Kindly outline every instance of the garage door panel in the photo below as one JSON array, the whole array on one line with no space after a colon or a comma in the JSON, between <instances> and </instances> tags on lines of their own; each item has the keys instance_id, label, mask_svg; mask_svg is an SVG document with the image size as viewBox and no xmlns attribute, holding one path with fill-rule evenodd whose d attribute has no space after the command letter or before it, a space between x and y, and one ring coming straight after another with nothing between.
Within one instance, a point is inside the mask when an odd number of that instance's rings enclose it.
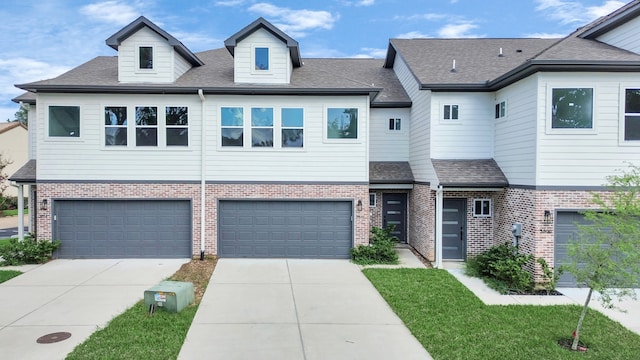
<instances>
[{"instance_id":1,"label":"garage door panel","mask_svg":"<svg viewBox=\"0 0 640 360\"><path fill-rule=\"evenodd\" d=\"M218 211L220 215L218 244L220 257L280 257L303 258L350 258L349 250L352 245L351 202L345 201L220 201ZM323 245L320 251L319 244Z\"/></svg>"},{"instance_id":2,"label":"garage door panel","mask_svg":"<svg viewBox=\"0 0 640 360\"><path fill-rule=\"evenodd\" d=\"M62 258L128 258L143 257L182 258L191 256L191 202L182 200L58 200L54 203L57 219L54 226L56 237L62 244L55 256ZM166 247L163 242L169 243Z\"/></svg>"}]
</instances>

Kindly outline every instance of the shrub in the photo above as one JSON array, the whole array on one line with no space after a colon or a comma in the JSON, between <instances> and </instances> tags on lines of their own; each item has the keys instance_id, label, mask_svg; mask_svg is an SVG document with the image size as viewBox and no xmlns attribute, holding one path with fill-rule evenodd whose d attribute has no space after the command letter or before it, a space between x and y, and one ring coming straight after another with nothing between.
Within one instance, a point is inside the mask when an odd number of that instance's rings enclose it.
<instances>
[{"instance_id":1,"label":"shrub","mask_svg":"<svg viewBox=\"0 0 640 360\"><path fill-rule=\"evenodd\" d=\"M372 227L371 232L370 245L360 245L350 250L353 262L361 265L374 264L398 264L398 255L393 245L397 242L397 238L390 233L394 230L394 226L389 226L383 229L378 227Z\"/></svg>"},{"instance_id":2,"label":"shrub","mask_svg":"<svg viewBox=\"0 0 640 360\"><path fill-rule=\"evenodd\" d=\"M2 259L0 265L11 265L34 264L44 263L50 259L52 252L60 246L60 241L55 241L41 240L39 241L32 237L26 237L22 242L15 238L10 239L9 242L0 247L0 256Z\"/></svg>"},{"instance_id":3,"label":"shrub","mask_svg":"<svg viewBox=\"0 0 640 360\"><path fill-rule=\"evenodd\" d=\"M503 288L507 290L521 293L533 289L533 279L531 273L524 268L524 266L534 260L534 256L519 253L516 247L509 243L505 243L492 247L474 259L472 264L473 268L480 276L494 279L503 284Z\"/></svg>"},{"instance_id":4,"label":"shrub","mask_svg":"<svg viewBox=\"0 0 640 360\"><path fill-rule=\"evenodd\" d=\"M554 268L550 267L544 258L538 258L537 261L540 265L542 270L542 277L544 281L540 284L549 295L556 287L558 280L562 273L562 269L556 269L554 272Z\"/></svg>"}]
</instances>

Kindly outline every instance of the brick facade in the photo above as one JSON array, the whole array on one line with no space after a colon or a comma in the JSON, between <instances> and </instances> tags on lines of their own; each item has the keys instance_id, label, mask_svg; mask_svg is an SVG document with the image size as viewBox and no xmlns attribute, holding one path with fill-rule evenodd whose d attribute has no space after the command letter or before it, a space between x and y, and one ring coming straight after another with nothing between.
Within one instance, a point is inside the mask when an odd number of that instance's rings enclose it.
<instances>
[{"instance_id":1,"label":"brick facade","mask_svg":"<svg viewBox=\"0 0 640 360\"><path fill-rule=\"evenodd\" d=\"M415 184L413 189L409 197L409 244L413 246L418 252L431 261L435 261L435 191L431 190L429 185L419 184Z\"/></svg>"},{"instance_id":2,"label":"brick facade","mask_svg":"<svg viewBox=\"0 0 640 360\"><path fill-rule=\"evenodd\" d=\"M354 244L367 244L370 225L367 209L368 199L368 185L264 184L206 184L206 197L205 254L217 254L217 208L218 200L231 199L279 199L283 200L296 199L318 200L316 199L349 200L356 204L361 200L363 209L359 212L354 205ZM198 255L200 251L200 184L135 184L113 183L40 183L37 188L38 202L46 199L51 205L47 211L38 210L37 227L38 238L52 239L52 222L51 215L56 199L188 199L192 200L193 232L193 255Z\"/></svg>"}]
</instances>

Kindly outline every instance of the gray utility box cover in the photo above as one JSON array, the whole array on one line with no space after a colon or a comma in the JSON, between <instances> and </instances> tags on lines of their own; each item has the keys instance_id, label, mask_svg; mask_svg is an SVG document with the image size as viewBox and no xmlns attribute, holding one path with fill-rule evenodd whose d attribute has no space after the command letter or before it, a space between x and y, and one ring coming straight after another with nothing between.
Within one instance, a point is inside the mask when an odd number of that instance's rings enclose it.
<instances>
[{"instance_id":1,"label":"gray utility box cover","mask_svg":"<svg viewBox=\"0 0 640 360\"><path fill-rule=\"evenodd\" d=\"M164 308L170 312L179 312L194 301L194 287L192 283L186 282L168 281L164 281L144 292L144 301L146 306L153 305Z\"/></svg>"}]
</instances>

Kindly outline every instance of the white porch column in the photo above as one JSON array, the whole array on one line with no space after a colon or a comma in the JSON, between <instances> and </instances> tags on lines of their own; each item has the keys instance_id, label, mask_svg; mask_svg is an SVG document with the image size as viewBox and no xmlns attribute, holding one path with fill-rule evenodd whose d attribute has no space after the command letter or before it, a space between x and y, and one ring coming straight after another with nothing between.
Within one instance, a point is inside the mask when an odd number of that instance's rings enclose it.
<instances>
[{"instance_id":1,"label":"white porch column","mask_svg":"<svg viewBox=\"0 0 640 360\"><path fill-rule=\"evenodd\" d=\"M23 185L19 183L18 188L18 237L19 241L23 241L24 239L24 204Z\"/></svg>"},{"instance_id":2,"label":"white porch column","mask_svg":"<svg viewBox=\"0 0 640 360\"><path fill-rule=\"evenodd\" d=\"M443 268L442 259L442 233L443 225L442 221L443 215L443 188L440 184L436 192L436 207L435 222L436 220L435 229L435 253L436 251L435 258L436 256L435 267L438 268Z\"/></svg>"}]
</instances>

